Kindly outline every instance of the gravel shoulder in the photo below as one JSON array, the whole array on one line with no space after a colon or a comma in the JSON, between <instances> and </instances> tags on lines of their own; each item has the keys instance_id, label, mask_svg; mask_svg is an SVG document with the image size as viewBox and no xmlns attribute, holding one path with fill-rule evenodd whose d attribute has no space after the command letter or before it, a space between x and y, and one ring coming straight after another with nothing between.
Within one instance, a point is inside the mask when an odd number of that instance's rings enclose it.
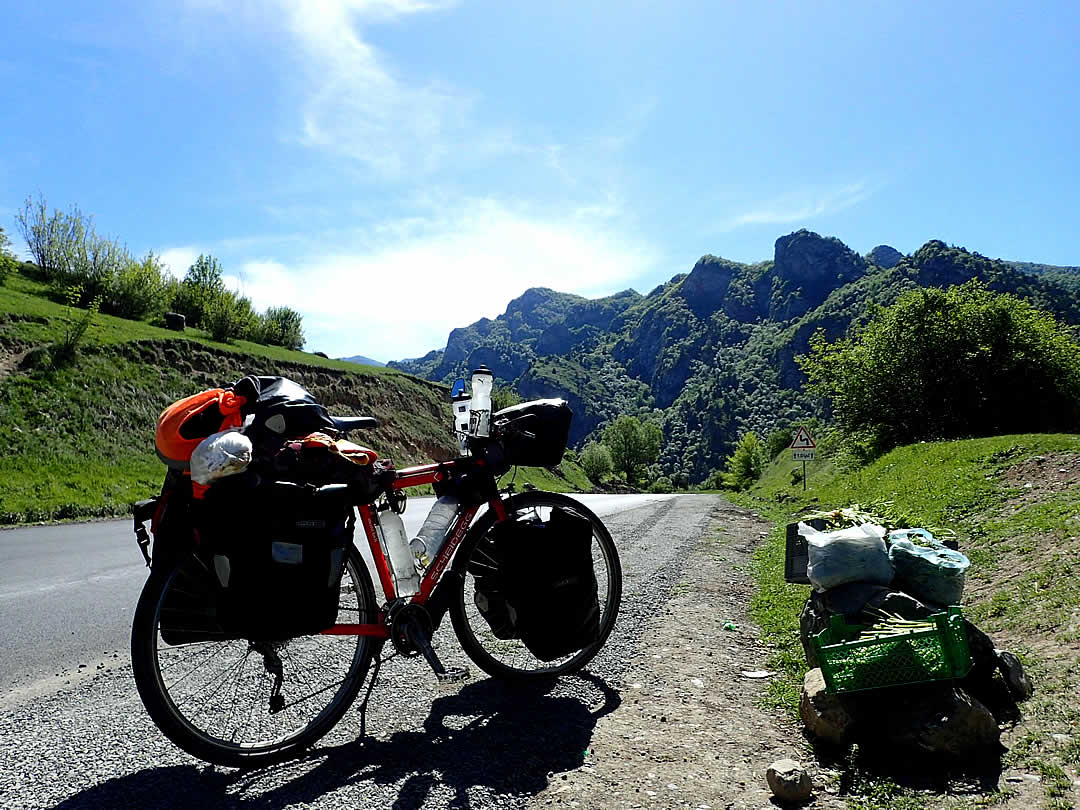
<instances>
[{"instance_id":1,"label":"gravel shoulder","mask_svg":"<svg viewBox=\"0 0 1080 810\"><path fill-rule=\"evenodd\" d=\"M764 773L773 761L786 757L798 759L808 768L818 790L806 807L843 808L847 803L827 791L832 774L817 771L806 740L797 724L759 707L769 651L746 613L752 591L749 563L753 550L770 525L747 510L722 502L713 509L710 528L688 557L663 610L651 620L623 677L622 704L597 722L584 765L555 778L529 807L634 808L772 808Z\"/></svg>"}]
</instances>

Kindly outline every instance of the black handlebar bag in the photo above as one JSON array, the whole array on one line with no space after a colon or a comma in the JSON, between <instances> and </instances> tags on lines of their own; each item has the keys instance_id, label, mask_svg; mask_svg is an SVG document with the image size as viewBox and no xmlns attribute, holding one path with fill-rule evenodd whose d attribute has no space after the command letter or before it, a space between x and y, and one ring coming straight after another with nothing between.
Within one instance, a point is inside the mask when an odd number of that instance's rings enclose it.
<instances>
[{"instance_id":1,"label":"black handlebar bag","mask_svg":"<svg viewBox=\"0 0 1080 810\"><path fill-rule=\"evenodd\" d=\"M340 596L340 583L356 519L344 495L315 495L315 487L286 482L247 482L244 475L215 483L196 507L197 540L210 573L216 595L217 621L225 635L257 641L272 641L321 632L336 623Z\"/></svg>"},{"instance_id":2,"label":"black handlebar bag","mask_svg":"<svg viewBox=\"0 0 1080 810\"><path fill-rule=\"evenodd\" d=\"M497 585L500 598L504 598L514 619L514 632L534 656L543 661L552 661L578 651L597 641L600 627L600 613L597 582L592 560L592 527L589 521L569 511L557 508L552 510L548 520L505 521L495 527L495 550L499 565Z\"/></svg>"}]
</instances>

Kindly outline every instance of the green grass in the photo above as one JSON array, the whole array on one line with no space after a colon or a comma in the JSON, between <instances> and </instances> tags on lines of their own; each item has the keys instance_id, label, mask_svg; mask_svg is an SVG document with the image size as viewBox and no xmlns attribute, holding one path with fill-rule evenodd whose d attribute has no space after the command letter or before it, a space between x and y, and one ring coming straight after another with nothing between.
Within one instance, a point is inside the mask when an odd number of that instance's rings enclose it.
<instances>
[{"instance_id":1,"label":"green grass","mask_svg":"<svg viewBox=\"0 0 1080 810\"><path fill-rule=\"evenodd\" d=\"M8 361L8 372L0 381L0 524L126 515L132 502L158 492L165 469L154 453L154 431L158 415L169 403L198 391L235 380L248 373L289 376L308 388L333 414L369 414L379 418L380 428L352 434L353 440L370 446L400 467L453 457L450 410L446 388L393 370L325 359L311 354L241 342L228 347L206 339L195 329L181 335L149 324L98 315L70 365L53 369L41 349L61 338L73 322L85 314L44 298L45 286L23 277L13 277L0 291L0 346ZM521 467L515 485L560 491L591 490L591 485L578 465L566 460L556 471Z\"/></svg>"},{"instance_id":2,"label":"green grass","mask_svg":"<svg viewBox=\"0 0 1080 810\"><path fill-rule=\"evenodd\" d=\"M0 290L0 339L23 345L43 345L59 340L73 318L81 315L84 310L72 309L46 298L47 286L24 276L12 276ZM227 344L211 340L203 330L189 328L182 334L183 338L209 347L283 363L300 363L316 367L348 371L363 369L367 374L386 375L401 375L397 370L375 366L362 366L346 361L323 358L310 352L296 351L241 340ZM87 344L107 345L142 340L176 340L181 334L140 320L134 321L99 313L85 338Z\"/></svg>"},{"instance_id":3,"label":"green grass","mask_svg":"<svg viewBox=\"0 0 1080 810\"><path fill-rule=\"evenodd\" d=\"M972 561L965 604L966 614L987 633L1007 636L1037 684L1036 696L1022 706L1025 734L1005 763L1041 774L1047 807L1067 806L1067 766L1075 769L1080 756L1080 711L1074 696L1080 693L1080 670L1075 651L1080 629L1080 485L1051 491L1026 491L1003 480L1003 470L1028 458L1058 453L1080 456L1080 436L1031 434L913 445L895 450L861 469L846 471L827 457L808 464L808 491L790 480L795 463L782 457L770 464L755 488L731 498L762 513L776 524L755 556L753 569L758 587L750 611L774 649L770 666L782 675L771 682L765 700L770 706L796 715L801 680L806 668L797 620L810 588L783 582L784 526L805 509L836 508L858 503L900 525L955 531L961 548ZM863 796L851 796L851 807L904 807L908 796L884 796L892 789L886 784ZM1051 659L1038 655L1038 648L1073 652ZM1054 733L1068 736L1064 745L1051 739ZM982 598L970 596L977 589Z\"/></svg>"}]
</instances>

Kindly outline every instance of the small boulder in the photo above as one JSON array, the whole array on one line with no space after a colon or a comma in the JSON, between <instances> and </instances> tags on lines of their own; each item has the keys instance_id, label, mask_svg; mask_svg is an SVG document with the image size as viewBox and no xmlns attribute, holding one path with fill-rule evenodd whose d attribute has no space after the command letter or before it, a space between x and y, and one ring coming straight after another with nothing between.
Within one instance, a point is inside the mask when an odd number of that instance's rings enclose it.
<instances>
[{"instance_id":1,"label":"small boulder","mask_svg":"<svg viewBox=\"0 0 1080 810\"><path fill-rule=\"evenodd\" d=\"M849 742L854 719L839 696L827 692L823 675L820 667L808 671L805 676L800 701L800 716L807 729L818 738L839 745L843 745Z\"/></svg>"},{"instance_id":2,"label":"small boulder","mask_svg":"<svg viewBox=\"0 0 1080 810\"><path fill-rule=\"evenodd\" d=\"M1022 702L1030 698L1034 693L1034 685L1030 678L1025 672L1022 664L1016 655L1007 651L994 649L994 652L998 660L1001 674L1007 685L1011 695L1016 702Z\"/></svg>"},{"instance_id":3,"label":"small boulder","mask_svg":"<svg viewBox=\"0 0 1080 810\"><path fill-rule=\"evenodd\" d=\"M164 316L167 328L174 331L185 331L186 323L186 316L180 313L170 312L166 312Z\"/></svg>"},{"instance_id":4,"label":"small boulder","mask_svg":"<svg viewBox=\"0 0 1080 810\"><path fill-rule=\"evenodd\" d=\"M803 802L810 798L813 788L811 778L801 764L789 758L774 761L768 769L766 775L768 786L778 801L794 803Z\"/></svg>"},{"instance_id":5,"label":"small boulder","mask_svg":"<svg viewBox=\"0 0 1080 810\"><path fill-rule=\"evenodd\" d=\"M992 713L978 700L960 688L928 690L919 699L912 695L905 699L903 708L895 707L891 717L883 723L887 737L897 744L952 758L957 761L968 761L1000 751L1000 729Z\"/></svg>"}]
</instances>

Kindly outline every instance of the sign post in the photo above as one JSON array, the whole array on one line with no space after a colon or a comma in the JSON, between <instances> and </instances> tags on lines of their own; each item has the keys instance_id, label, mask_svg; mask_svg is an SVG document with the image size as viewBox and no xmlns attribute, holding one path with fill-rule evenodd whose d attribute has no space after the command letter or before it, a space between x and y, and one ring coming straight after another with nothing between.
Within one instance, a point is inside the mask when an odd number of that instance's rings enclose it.
<instances>
[{"instance_id":1,"label":"sign post","mask_svg":"<svg viewBox=\"0 0 1080 810\"><path fill-rule=\"evenodd\" d=\"M806 460L814 460L816 453L816 445L805 426L800 426L795 434L790 448L792 451L792 458L796 461L802 461L802 472L803 490L806 491Z\"/></svg>"}]
</instances>

